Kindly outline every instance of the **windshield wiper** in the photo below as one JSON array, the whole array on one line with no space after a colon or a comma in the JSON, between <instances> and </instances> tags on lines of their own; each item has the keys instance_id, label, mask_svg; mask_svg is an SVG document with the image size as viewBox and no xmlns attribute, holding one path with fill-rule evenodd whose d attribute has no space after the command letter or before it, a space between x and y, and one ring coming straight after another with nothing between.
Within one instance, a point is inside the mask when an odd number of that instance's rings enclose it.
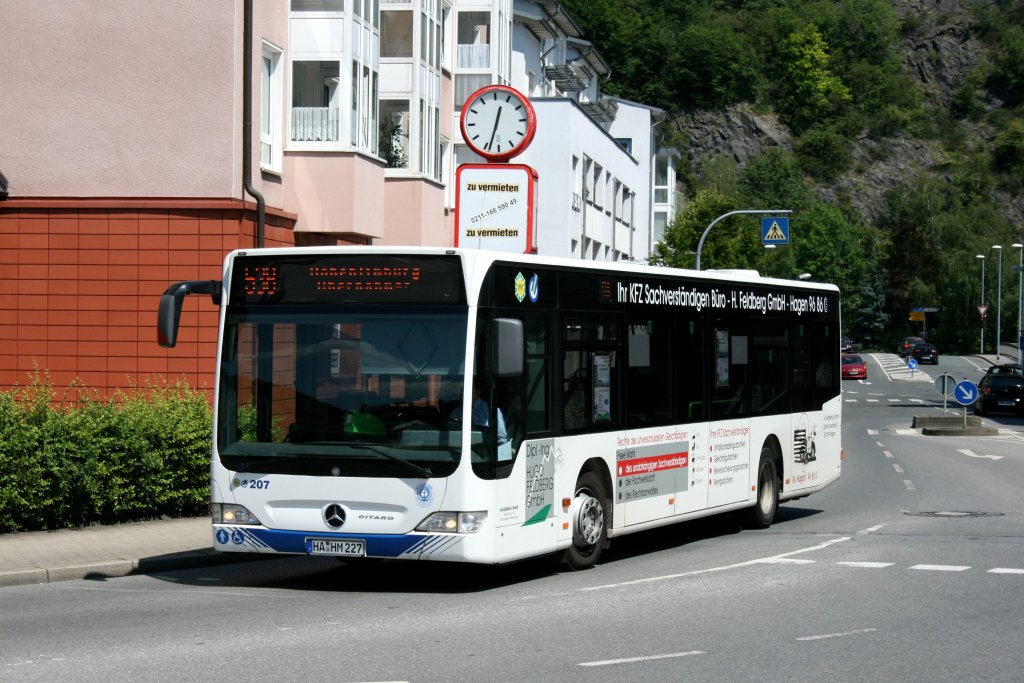
<instances>
[{"instance_id":1,"label":"windshield wiper","mask_svg":"<svg viewBox=\"0 0 1024 683\"><path fill-rule=\"evenodd\" d=\"M419 476L423 478L429 478L433 475L429 468L419 466L414 463L390 454L382 450L375 444L365 442L335 441L316 441L314 442L303 442L304 445L331 445L348 446L368 450L384 458L402 465L414 472Z\"/></svg>"}]
</instances>

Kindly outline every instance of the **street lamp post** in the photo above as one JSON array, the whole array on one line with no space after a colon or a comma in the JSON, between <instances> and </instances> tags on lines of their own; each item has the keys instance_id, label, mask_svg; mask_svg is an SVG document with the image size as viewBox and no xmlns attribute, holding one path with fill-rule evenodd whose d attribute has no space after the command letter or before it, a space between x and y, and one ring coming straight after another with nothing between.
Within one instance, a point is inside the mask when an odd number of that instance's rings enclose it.
<instances>
[{"instance_id":1,"label":"street lamp post","mask_svg":"<svg viewBox=\"0 0 1024 683\"><path fill-rule=\"evenodd\" d=\"M725 213L719 216L715 219L707 226L699 240L696 253L696 270L701 271L701 255L703 245L712 227L717 223L723 219L733 215L746 214L761 214L765 215L780 214L791 214L792 210L736 210Z\"/></svg>"},{"instance_id":2,"label":"street lamp post","mask_svg":"<svg viewBox=\"0 0 1024 683\"><path fill-rule=\"evenodd\" d=\"M1018 356L1018 365L1024 373L1024 349L1021 342L1024 340L1024 244L1020 243L1016 243L1011 246L1019 250L1019 265L1014 268L1018 273L1018 315L1017 334Z\"/></svg>"},{"instance_id":3,"label":"street lamp post","mask_svg":"<svg viewBox=\"0 0 1024 683\"><path fill-rule=\"evenodd\" d=\"M997 330L996 359L1000 360L1001 330L1001 275L1002 253L1002 245L994 245L990 248L997 250L999 255L998 262L997 293Z\"/></svg>"},{"instance_id":4,"label":"street lamp post","mask_svg":"<svg viewBox=\"0 0 1024 683\"><path fill-rule=\"evenodd\" d=\"M977 254L976 258L980 260L981 264L981 285L979 311L981 319L980 346L980 354L984 355L985 312L982 312L985 305L985 255Z\"/></svg>"}]
</instances>

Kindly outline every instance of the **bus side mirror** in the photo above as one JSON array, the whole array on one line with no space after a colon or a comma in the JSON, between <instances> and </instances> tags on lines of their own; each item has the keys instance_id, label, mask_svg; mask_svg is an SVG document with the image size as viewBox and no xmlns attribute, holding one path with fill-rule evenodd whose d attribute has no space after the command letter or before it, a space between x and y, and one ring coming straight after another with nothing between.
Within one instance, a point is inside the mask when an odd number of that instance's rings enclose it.
<instances>
[{"instance_id":1,"label":"bus side mirror","mask_svg":"<svg viewBox=\"0 0 1024 683\"><path fill-rule=\"evenodd\" d=\"M500 377L516 376L522 374L524 366L524 341L523 322L517 319L503 318L496 318L494 331L497 342L496 375Z\"/></svg>"},{"instance_id":2,"label":"bus side mirror","mask_svg":"<svg viewBox=\"0 0 1024 683\"><path fill-rule=\"evenodd\" d=\"M220 305L222 286L220 281L210 280L206 281L186 281L176 283L167 288L161 297L158 310L157 329L158 344L165 348L175 347L182 306L185 297L190 294L209 294L215 305Z\"/></svg>"}]
</instances>

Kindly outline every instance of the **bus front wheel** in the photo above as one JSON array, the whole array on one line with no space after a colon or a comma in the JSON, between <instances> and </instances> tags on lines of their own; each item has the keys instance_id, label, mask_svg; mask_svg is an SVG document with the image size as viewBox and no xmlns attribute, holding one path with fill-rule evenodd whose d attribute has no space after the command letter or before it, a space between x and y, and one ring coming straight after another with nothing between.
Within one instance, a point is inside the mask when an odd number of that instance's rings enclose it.
<instances>
[{"instance_id":1,"label":"bus front wheel","mask_svg":"<svg viewBox=\"0 0 1024 683\"><path fill-rule=\"evenodd\" d=\"M564 562L573 570L587 569L595 565L607 541L607 499L602 482L596 473L589 471L583 473L578 480L571 508L573 535L572 544L566 552Z\"/></svg>"},{"instance_id":2,"label":"bus front wheel","mask_svg":"<svg viewBox=\"0 0 1024 683\"><path fill-rule=\"evenodd\" d=\"M757 494L755 506L748 510L746 527L759 529L768 528L774 520L779 504L779 479L773 452L769 447L762 448L757 473Z\"/></svg>"}]
</instances>

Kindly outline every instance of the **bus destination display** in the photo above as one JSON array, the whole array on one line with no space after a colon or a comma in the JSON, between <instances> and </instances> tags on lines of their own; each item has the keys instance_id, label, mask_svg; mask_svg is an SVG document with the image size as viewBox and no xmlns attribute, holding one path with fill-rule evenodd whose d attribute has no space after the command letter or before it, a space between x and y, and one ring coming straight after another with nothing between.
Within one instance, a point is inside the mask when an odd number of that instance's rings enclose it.
<instances>
[{"instance_id":1,"label":"bus destination display","mask_svg":"<svg viewBox=\"0 0 1024 683\"><path fill-rule=\"evenodd\" d=\"M333 256L321 257L249 257L241 256L235 259L232 278L231 303L248 305L333 303L464 303L460 261L450 257Z\"/></svg>"}]
</instances>

